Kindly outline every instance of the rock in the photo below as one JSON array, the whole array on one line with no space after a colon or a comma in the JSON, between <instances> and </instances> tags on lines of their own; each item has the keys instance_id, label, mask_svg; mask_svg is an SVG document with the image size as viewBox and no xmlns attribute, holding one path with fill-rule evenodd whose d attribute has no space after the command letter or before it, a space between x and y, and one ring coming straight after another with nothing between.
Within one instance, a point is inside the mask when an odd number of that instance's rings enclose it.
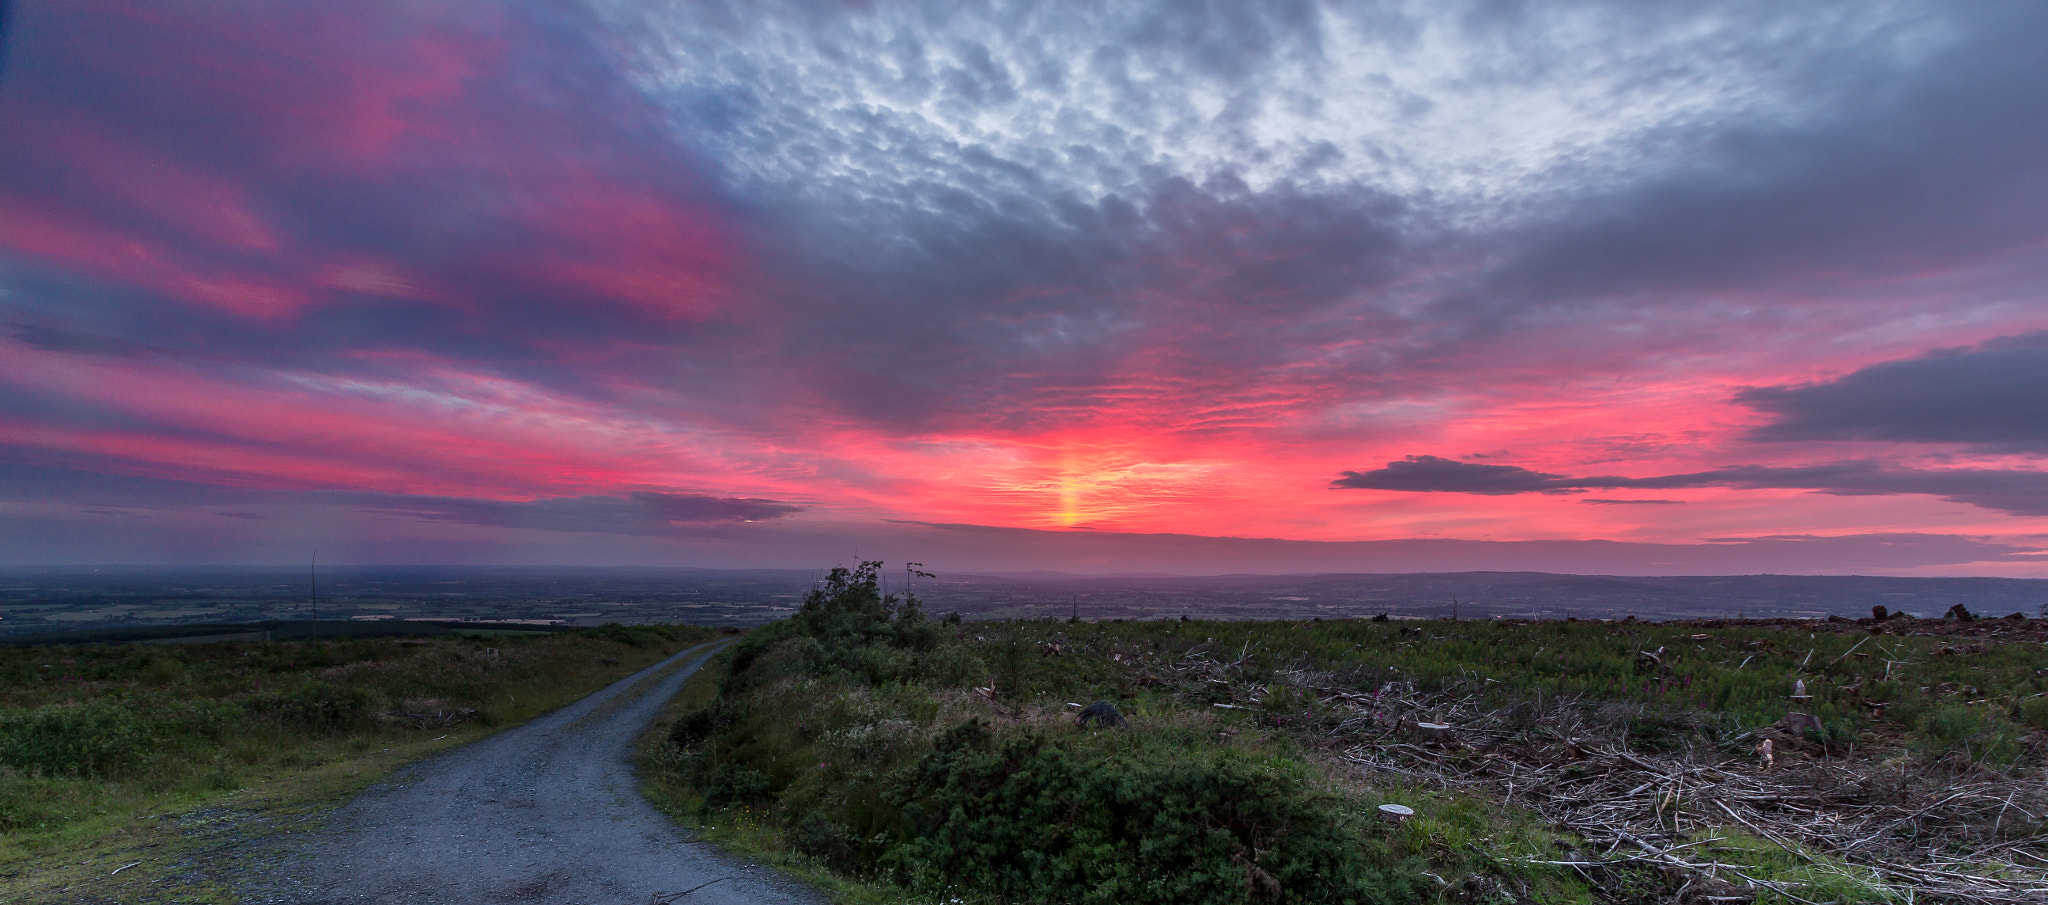
<instances>
[{"instance_id":1,"label":"rock","mask_svg":"<svg viewBox=\"0 0 2048 905\"><path fill-rule=\"evenodd\" d=\"M1776 727L1796 736L1803 736L1810 730L1817 733L1821 732L1823 728L1820 720L1811 714L1792 712L1777 723Z\"/></svg>"},{"instance_id":2,"label":"rock","mask_svg":"<svg viewBox=\"0 0 2048 905\"><path fill-rule=\"evenodd\" d=\"M1076 726L1086 727L1092 719L1099 728L1122 728L1127 726L1127 720L1112 703L1105 701L1096 701L1082 709L1076 720Z\"/></svg>"}]
</instances>

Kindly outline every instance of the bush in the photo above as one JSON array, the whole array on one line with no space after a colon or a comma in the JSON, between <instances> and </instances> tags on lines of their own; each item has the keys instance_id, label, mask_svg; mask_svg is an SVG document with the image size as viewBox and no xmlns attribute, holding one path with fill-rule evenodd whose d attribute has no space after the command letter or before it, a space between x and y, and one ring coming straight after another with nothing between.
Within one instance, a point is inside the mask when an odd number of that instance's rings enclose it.
<instances>
[{"instance_id":1,"label":"bush","mask_svg":"<svg viewBox=\"0 0 2048 905\"><path fill-rule=\"evenodd\" d=\"M771 783L764 773L727 761L715 763L708 771L702 781L703 807L706 811L720 810L737 805L763 804L771 800Z\"/></svg>"},{"instance_id":2,"label":"bush","mask_svg":"<svg viewBox=\"0 0 2048 905\"><path fill-rule=\"evenodd\" d=\"M1941 704L1930 708L1921 716L1916 727L1920 735L1920 747L1923 755L1933 760L1956 754L1971 762L2007 762L2017 755L2018 747L2011 727L1966 706L1951 704Z\"/></svg>"},{"instance_id":3,"label":"bush","mask_svg":"<svg viewBox=\"0 0 2048 905\"><path fill-rule=\"evenodd\" d=\"M956 884L1014 902L1188 903L1387 903L1423 901L1421 886L1367 857L1392 858L1336 797L1314 791L1305 769L1297 763L1165 744L1118 751L1119 741L1057 740L1034 732L999 740L977 719L949 729L904 784L899 797L914 836L881 858L935 890Z\"/></svg>"},{"instance_id":4,"label":"bush","mask_svg":"<svg viewBox=\"0 0 2048 905\"><path fill-rule=\"evenodd\" d=\"M836 869L849 873L858 873L865 865L859 861L857 847L845 828L818 813L810 813L790 832L790 847L796 851L815 858Z\"/></svg>"},{"instance_id":5,"label":"bush","mask_svg":"<svg viewBox=\"0 0 2048 905\"><path fill-rule=\"evenodd\" d=\"M288 727L315 734L336 734L361 726L367 718L370 708L370 695L362 689L354 687L342 687L323 682L312 682L286 693L258 696L247 699L245 706L252 714L269 717Z\"/></svg>"},{"instance_id":6,"label":"bush","mask_svg":"<svg viewBox=\"0 0 2048 905\"><path fill-rule=\"evenodd\" d=\"M669 738L677 748L687 750L711 738L719 731L744 717L746 708L722 697L705 707L691 712L678 719L671 727Z\"/></svg>"},{"instance_id":7,"label":"bush","mask_svg":"<svg viewBox=\"0 0 2048 905\"><path fill-rule=\"evenodd\" d=\"M231 707L207 702L169 702L143 697L86 704L51 704L31 710L0 711L0 764L32 775L90 777L132 776L168 755L223 737L234 722Z\"/></svg>"},{"instance_id":8,"label":"bush","mask_svg":"<svg viewBox=\"0 0 2048 905\"><path fill-rule=\"evenodd\" d=\"M134 708L113 704L56 704L31 710L0 713L0 763L32 774L101 777L126 774L143 767L156 743L155 733Z\"/></svg>"},{"instance_id":9,"label":"bush","mask_svg":"<svg viewBox=\"0 0 2048 905\"><path fill-rule=\"evenodd\" d=\"M2037 697L2026 700L2019 708L2019 719L2027 726L2038 729L2048 729L2048 697Z\"/></svg>"}]
</instances>

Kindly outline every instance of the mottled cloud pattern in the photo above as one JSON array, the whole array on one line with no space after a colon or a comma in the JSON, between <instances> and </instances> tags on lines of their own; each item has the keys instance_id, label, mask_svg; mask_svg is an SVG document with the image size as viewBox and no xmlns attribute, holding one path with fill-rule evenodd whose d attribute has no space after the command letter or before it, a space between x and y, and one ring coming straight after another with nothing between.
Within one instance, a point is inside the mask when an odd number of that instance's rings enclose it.
<instances>
[{"instance_id":1,"label":"mottled cloud pattern","mask_svg":"<svg viewBox=\"0 0 2048 905\"><path fill-rule=\"evenodd\" d=\"M1411 456L1368 472L1346 471L1333 485L1340 488L1495 495L1527 493L1566 494L1592 490L1635 489L1660 490L1711 487L1746 489L1802 489L1843 496L1925 494L2017 515L2048 516L2048 471L1955 468L1931 470L1888 467L1871 461L1849 461L1793 467L1744 465L1693 473L1634 478L1607 476L1573 478L1535 472L1521 467L1460 462L1431 456ZM1607 500L1602 502L1668 502Z\"/></svg>"},{"instance_id":2,"label":"mottled cloud pattern","mask_svg":"<svg viewBox=\"0 0 2048 905\"><path fill-rule=\"evenodd\" d=\"M986 526L999 536L921 529L920 542L979 563L969 541L1024 559L1086 535L1140 560L1228 570L1286 556L1269 548L1130 538L1249 537L1296 543L1602 543L1585 563L1692 562L1666 548L1798 535L1816 568L1866 568L1895 536L1962 539L1896 568L2048 575L2023 550L2048 531L2048 56L2048 9L2028 2L1544 3L1297 0L1257 4L723 1L304 4L23 0L0 20L0 520L31 527L0 542L0 561L220 558L276 534L371 556L532 557L548 537L572 560L810 565L910 536L903 524ZM1235 560L1142 553L1173 542Z\"/></svg>"}]
</instances>

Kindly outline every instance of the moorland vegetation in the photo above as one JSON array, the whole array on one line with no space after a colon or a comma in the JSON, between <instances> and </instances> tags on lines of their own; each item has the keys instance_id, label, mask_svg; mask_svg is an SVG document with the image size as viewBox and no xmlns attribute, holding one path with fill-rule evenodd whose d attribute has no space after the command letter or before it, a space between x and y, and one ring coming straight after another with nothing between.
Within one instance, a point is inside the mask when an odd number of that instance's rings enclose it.
<instances>
[{"instance_id":1,"label":"moorland vegetation","mask_svg":"<svg viewBox=\"0 0 2048 905\"><path fill-rule=\"evenodd\" d=\"M578 699L716 632L691 626L608 626L570 631L474 633L431 637L350 637L178 644L0 645L0 898L54 896L63 884L145 883L180 860L170 854L194 837L193 825L209 814L300 808L326 803L415 756L523 721ZM140 869L112 878L100 863L146 849L154 853Z\"/></svg>"},{"instance_id":2,"label":"moorland vegetation","mask_svg":"<svg viewBox=\"0 0 2048 905\"><path fill-rule=\"evenodd\" d=\"M968 622L926 614L914 596L883 593L878 562L833 571L792 619L752 632L692 681L646 756L650 795L721 842L805 872L856 900L973 903L1819 902L2048 901L2048 796L2042 783L2048 714L2048 658L2039 639L2002 640L2005 622L1984 621L1967 638L1893 621L1643 623L1359 620L1260 622ZM1124 725L1076 724L1082 706L1113 703ZM1386 819L1388 803L1412 809L1409 819Z\"/></svg>"}]
</instances>

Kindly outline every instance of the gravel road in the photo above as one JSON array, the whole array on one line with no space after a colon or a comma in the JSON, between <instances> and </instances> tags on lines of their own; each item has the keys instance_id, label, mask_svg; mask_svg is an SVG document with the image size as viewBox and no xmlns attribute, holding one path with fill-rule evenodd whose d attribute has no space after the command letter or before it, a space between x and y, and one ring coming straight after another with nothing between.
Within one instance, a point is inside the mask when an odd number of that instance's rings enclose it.
<instances>
[{"instance_id":1,"label":"gravel road","mask_svg":"<svg viewBox=\"0 0 2048 905\"><path fill-rule=\"evenodd\" d=\"M717 646L707 645L684 651L561 710L481 741L411 765L360 795L315 832L294 835L252 872L244 902L302 905L394 905L402 903L633 905L824 905L824 895L691 839L639 797L629 757L631 742Z\"/></svg>"}]
</instances>

